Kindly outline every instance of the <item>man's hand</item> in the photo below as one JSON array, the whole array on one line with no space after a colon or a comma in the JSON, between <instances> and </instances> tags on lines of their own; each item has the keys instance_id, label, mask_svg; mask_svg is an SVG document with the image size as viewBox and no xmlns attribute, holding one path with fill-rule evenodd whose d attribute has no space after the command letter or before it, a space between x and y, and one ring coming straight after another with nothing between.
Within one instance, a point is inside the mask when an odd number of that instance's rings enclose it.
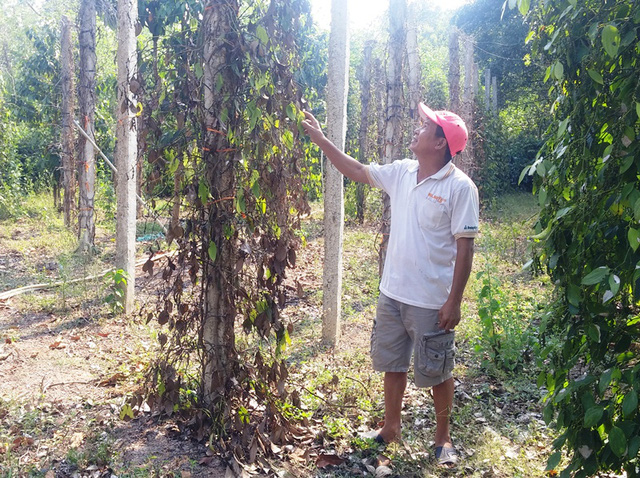
<instances>
[{"instance_id":1,"label":"man's hand","mask_svg":"<svg viewBox=\"0 0 640 478\"><path fill-rule=\"evenodd\" d=\"M306 119L301 123L305 131L310 138L312 142L318 145L325 139L325 137L322 131L320 124L316 118L308 111L304 111Z\"/></svg>"},{"instance_id":2,"label":"man's hand","mask_svg":"<svg viewBox=\"0 0 640 478\"><path fill-rule=\"evenodd\" d=\"M331 163L345 176L354 181L360 182L368 184L368 179L365 166L336 147L323 133L320 124L314 116L309 111L304 111L306 119L301 123L305 131L309 136L312 142L319 146Z\"/></svg>"},{"instance_id":3,"label":"man's hand","mask_svg":"<svg viewBox=\"0 0 640 478\"><path fill-rule=\"evenodd\" d=\"M452 330L457 326L461 319L461 312L460 303L456 301L452 300L447 300L439 311L438 316L438 327L448 332Z\"/></svg>"}]
</instances>

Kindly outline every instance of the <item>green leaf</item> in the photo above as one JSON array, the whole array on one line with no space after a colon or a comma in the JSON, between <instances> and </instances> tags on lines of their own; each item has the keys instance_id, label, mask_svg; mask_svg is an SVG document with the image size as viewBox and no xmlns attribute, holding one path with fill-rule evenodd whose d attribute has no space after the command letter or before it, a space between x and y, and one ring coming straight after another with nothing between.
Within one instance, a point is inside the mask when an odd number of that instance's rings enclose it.
<instances>
[{"instance_id":1,"label":"green leaf","mask_svg":"<svg viewBox=\"0 0 640 478\"><path fill-rule=\"evenodd\" d=\"M634 457L637 455L640 450L640 436L635 436L629 440L629 445L628 450L629 456Z\"/></svg>"},{"instance_id":2,"label":"green leaf","mask_svg":"<svg viewBox=\"0 0 640 478\"><path fill-rule=\"evenodd\" d=\"M619 172L622 174L628 170L634 163L635 162L635 158L634 157L630 155L630 156L626 157L620 166Z\"/></svg>"},{"instance_id":3,"label":"green leaf","mask_svg":"<svg viewBox=\"0 0 640 478\"><path fill-rule=\"evenodd\" d=\"M573 208L573 206L568 206L570 207L566 207L559 210L558 211L556 215L556 220L557 220L563 217L570 212Z\"/></svg>"},{"instance_id":4,"label":"green leaf","mask_svg":"<svg viewBox=\"0 0 640 478\"><path fill-rule=\"evenodd\" d=\"M554 77L558 80L562 80L564 76L564 68L563 64L559 61L556 61L556 62L553 68L553 73Z\"/></svg>"},{"instance_id":5,"label":"green leaf","mask_svg":"<svg viewBox=\"0 0 640 478\"><path fill-rule=\"evenodd\" d=\"M580 303L581 296L579 287L573 284L569 284L567 288L567 299L570 304L576 307L578 307Z\"/></svg>"},{"instance_id":6,"label":"green leaf","mask_svg":"<svg viewBox=\"0 0 640 478\"><path fill-rule=\"evenodd\" d=\"M535 35L535 31L533 30L531 30L528 34L526 38L525 39L525 44L527 44L533 39Z\"/></svg>"},{"instance_id":7,"label":"green leaf","mask_svg":"<svg viewBox=\"0 0 640 478\"><path fill-rule=\"evenodd\" d=\"M545 471L550 471L555 469L559 464L562 457L561 452L556 452L551 455L548 459L547 464Z\"/></svg>"},{"instance_id":8,"label":"green leaf","mask_svg":"<svg viewBox=\"0 0 640 478\"><path fill-rule=\"evenodd\" d=\"M564 134L567 128L570 117L567 117L567 118L559 123L557 138L560 139Z\"/></svg>"},{"instance_id":9,"label":"green leaf","mask_svg":"<svg viewBox=\"0 0 640 478\"><path fill-rule=\"evenodd\" d=\"M204 73L204 71L202 66L199 62L194 65L194 73L195 75L198 80L202 78Z\"/></svg>"},{"instance_id":10,"label":"green leaf","mask_svg":"<svg viewBox=\"0 0 640 478\"><path fill-rule=\"evenodd\" d=\"M587 328L587 333L590 338L596 343L600 343L601 337L600 327L599 326L594 324L590 324Z\"/></svg>"},{"instance_id":11,"label":"green leaf","mask_svg":"<svg viewBox=\"0 0 640 478\"><path fill-rule=\"evenodd\" d=\"M207 204L210 196L210 192L208 187L203 178L199 183L198 190L198 196L203 204Z\"/></svg>"},{"instance_id":12,"label":"green leaf","mask_svg":"<svg viewBox=\"0 0 640 478\"><path fill-rule=\"evenodd\" d=\"M237 212L242 214L246 212L246 201L244 196L244 192L241 188L238 192L236 199L236 208Z\"/></svg>"},{"instance_id":13,"label":"green leaf","mask_svg":"<svg viewBox=\"0 0 640 478\"><path fill-rule=\"evenodd\" d=\"M526 166L522 171L519 178L518 183L518 185L520 185L527 174L530 168L529 166Z\"/></svg>"},{"instance_id":14,"label":"green leaf","mask_svg":"<svg viewBox=\"0 0 640 478\"><path fill-rule=\"evenodd\" d=\"M601 85L604 85L604 81L602 75L597 71L591 69L587 69L588 76L589 75L592 79L592 80Z\"/></svg>"},{"instance_id":15,"label":"green leaf","mask_svg":"<svg viewBox=\"0 0 640 478\"><path fill-rule=\"evenodd\" d=\"M217 255L217 247L215 243L216 242L211 241L208 250L208 254L212 262L215 262Z\"/></svg>"},{"instance_id":16,"label":"green leaf","mask_svg":"<svg viewBox=\"0 0 640 478\"><path fill-rule=\"evenodd\" d=\"M554 398L554 403L559 403L564 400L569 396L570 396L570 390L568 387L562 389L558 391Z\"/></svg>"},{"instance_id":17,"label":"green leaf","mask_svg":"<svg viewBox=\"0 0 640 478\"><path fill-rule=\"evenodd\" d=\"M629 144L634 141L634 140L636 136L634 129L628 126L625 129L623 140L623 143L628 144Z\"/></svg>"},{"instance_id":18,"label":"green leaf","mask_svg":"<svg viewBox=\"0 0 640 478\"><path fill-rule=\"evenodd\" d=\"M633 228L629 228L628 235L628 239L630 246L634 252L637 250L640 245L640 231L637 229Z\"/></svg>"},{"instance_id":19,"label":"green leaf","mask_svg":"<svg viewBox=\"0 0 640 478\"><path fill-rule=\"evenodd\" d=\"M527 14L529 10L530 6L530 0L518 0L518 8L520 12L523 16Z\"/></svg>"},{"instance_id":20,"label":"green leaf","mask_svg":"<svg viewBox=\"0 0 640 478\"><path fill-rule=\"evenodd\" d=\"M596 405L586 411L584 418L584 428L591 428L597 425L602 417L604 410L603 406Z\"/></svg>"},{"instance_id":21,"label":"green leaf","mask_svg":"<svg viewBox=\"0 0 640 478\"><path fill-rule=\"evenodd\" d=\"M223 74L218 73L216 77L216 83L215 90L216 92L220 92L224 83L224 79L222 75Z\"/></svg>"},{"instance_id":22,"label":"green leaf","mask_svg":"<svg viewBox=\"0 0 640 478\"><path fill-rule=\"evenodd\" d=\"M286 109L286 113L288 117L291 121L297 121L297 117L295 112L296 110L295 104L291 103L287 105Z\"/></svg>"},{"instance_id":23,"label":"green leaf","mask_svg":"<svg viewBox=\"0 0 640 478\"><path fill-rule=\"evenodd\" d=\"M604 27L602 33L602 40L603 46L608 55L612 57L616 57L620 44L620 35L618 29L613 25L609 24Z\"/></svg>"},{"instance_id":24,"label":"green leaf","mask_svg":"<svg viewBox=\"0 0 640 478\"><path fill-rule=\"evenodd\" d=\"M546 205L548 194L546 190L547 189L541 188L539 193L538 196L538 200L541 207L543 207Z\"/></svg>"},{"instance_id":25,"label":"green leaf","mask_svg":"<svg viewBox=\"0 0 640 478\"><path fill-rule=\"evenodd\" d=\"M625 418L630 416L637 411L638 405L638 395L635 390L631 390L626 394L622 404L622 408Z\"/></svg>"},{"instance_id":26,"label":"green leaf","mask_svg":"<svg viewBox=\"0 0 640 478\"><path fill-rule=\"evenodd\" d=\"M613 370L614 369L607 369L601 376L598 386L600 394L602 395L608 387L611 381Z\"/></svg>"},{"instance_id":27,"label":"green leaf","mask_svg":"<svg viewBox=\"0 0 640 478\"><path fill-rule=\"evenodd\" d=\"M613 295L614 297L618 292L620 287L620 283L621 283L620 279L617 275L613 274L609 276L609 289Z\"/></svg>"},{"instance_id":28,"label":"green leaf","mask_svg":"<svg viewBox=\"0 0 640 478\"><path fill-rule=\"evenodd\" d=\"M609 438L609 444L611 449L616 456L621 457L625 454L627 447L627 440L625 436L623 431L619 427L613 426L609 432L608 436Z\"/></svg>"},{"instance_id":29,"label":"green leaf","mask_svg":"<svg viewBox=\"0 0 640 478\"><path fill-rule=\"evenodd\" d=\"M267 32L265 28L261 25L259 25L256 29L256 35L259 40L264 44L268 43L269 39L269 37Z\"/></svg>"},{"instance_id":30,"label":"green leaf","mask_svg":"<svg viewBox=\"0 0 640 478\"><path fill-rule=\"evenodd\" d=\"M132 419L134 418L134 414L132 409L130 405L126 404L122 406L119 416L120 420L124 420L126 418Z\"/></svg>"},{"instance_id":31,"label":"green leaf","mask_svg":"<svg viewBox=\"0 0 640 478\"><path fill-rule=\"evenodd\" d=\"M260 197L261 191L259 181L255 180L257 181L254 181L251 187L251 190L255 197Z\"/></svg>"},{"instance_id":32,"label":"green leaf","mask_svg":"<svg viewBox=\"0 0 640 478\"><path fill-rule=\"evenodd\" d=\"M282 140L286 147L290 149L294 148L293 147L294 141L293 134L288 130L287 130L283 132L282 136Z\"/></svg>"},{"instance_id":33,"label":"green leaf","mask_svg":"<svg viewBox=\"0 0 640 478\"><path fill-rule=\"evenodd\" d=\"M610 269L604 265L593 270L582 279L581 283L584 285L594 285L599 283L610 273Z\"/></svg>"}]
</instances>

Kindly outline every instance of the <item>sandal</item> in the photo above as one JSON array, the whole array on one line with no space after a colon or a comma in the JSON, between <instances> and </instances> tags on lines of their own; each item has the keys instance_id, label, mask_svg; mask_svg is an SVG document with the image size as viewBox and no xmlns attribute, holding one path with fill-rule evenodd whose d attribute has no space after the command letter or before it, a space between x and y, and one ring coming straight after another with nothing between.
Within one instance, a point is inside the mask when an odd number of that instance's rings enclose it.
<instances>
[{"instance_id":1,"label":"sandal","mask_svg":"<svg viewBox=\"0 0 640 478\"><path fill-rule=\"evenodd\" d=\"M444 446L440 446L435 448L435 455L438 465L445 467L451 468L455 467L458 463L459 458L456 450L454 447Z\"/></svg>"}]
</instances>

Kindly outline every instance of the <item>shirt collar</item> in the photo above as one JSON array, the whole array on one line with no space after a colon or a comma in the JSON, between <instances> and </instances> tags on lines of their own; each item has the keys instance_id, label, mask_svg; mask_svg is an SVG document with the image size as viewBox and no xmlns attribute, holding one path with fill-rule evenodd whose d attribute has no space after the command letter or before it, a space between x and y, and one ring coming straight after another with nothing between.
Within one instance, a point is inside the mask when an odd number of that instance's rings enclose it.
<instances>
[{"instance_id":1,"label":"shirt collar","mask_svg":"<svg viewBox=\"0 0 640 478\"><path fill-rule=\"evenodd\" d=\"M430 176L424 179L433 179L438 180L443 179L447 177L454 171L455 167L452 161L449 161L437 172ZM415 161L409 168L411 172L418 172L419 166L418 161Z\"/></svg>"}]
</instances>

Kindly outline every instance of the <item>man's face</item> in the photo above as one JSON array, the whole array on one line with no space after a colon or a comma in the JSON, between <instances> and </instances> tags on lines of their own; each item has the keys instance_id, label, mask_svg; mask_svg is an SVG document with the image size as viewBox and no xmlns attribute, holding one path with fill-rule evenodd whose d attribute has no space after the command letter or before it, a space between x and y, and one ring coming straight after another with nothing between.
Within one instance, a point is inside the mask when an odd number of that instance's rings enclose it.
<instances>
[{"instance_id":1,"label":"man's face","mask_svg":"<svg viewBox=\"0 0 640 478\"><path fill-rule=\"evenodd\" d=\"M409 148L414 154L419 155L427 153L428 154L433 152L437 147L441 143L445 140L436 136L437 125L430 120L421 118L419 123L414 131L414 134L411 142Z\"/></svg>"}]
</instances>

